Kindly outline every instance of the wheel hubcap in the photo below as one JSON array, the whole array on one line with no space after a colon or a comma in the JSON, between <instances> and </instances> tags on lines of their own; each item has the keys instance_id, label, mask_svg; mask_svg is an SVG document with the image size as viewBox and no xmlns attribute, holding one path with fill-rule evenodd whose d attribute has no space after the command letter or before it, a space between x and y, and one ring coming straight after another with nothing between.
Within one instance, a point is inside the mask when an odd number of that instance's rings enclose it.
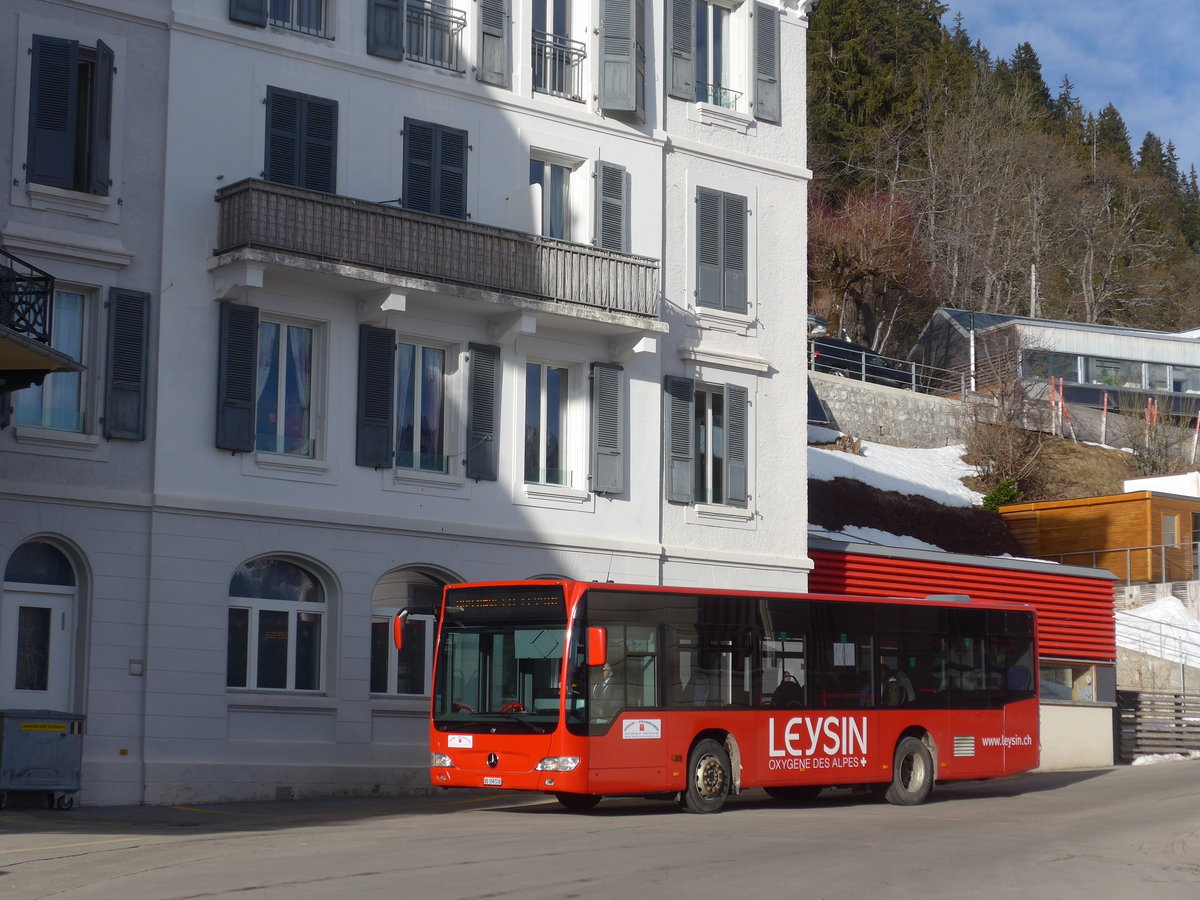
<instances>
[{"instance_id":1,"label":"wheel hubcap","mask_svg":"<svg viewBox=\"0 0 1200 900\"><path fill-rule=\"evenodd\" d=\"M724 789L725 775L723 767L717 759L711 756L705 756L699 762L695 773L697 790L707 800L721 795Z\"/></svg>"}]
</instances>

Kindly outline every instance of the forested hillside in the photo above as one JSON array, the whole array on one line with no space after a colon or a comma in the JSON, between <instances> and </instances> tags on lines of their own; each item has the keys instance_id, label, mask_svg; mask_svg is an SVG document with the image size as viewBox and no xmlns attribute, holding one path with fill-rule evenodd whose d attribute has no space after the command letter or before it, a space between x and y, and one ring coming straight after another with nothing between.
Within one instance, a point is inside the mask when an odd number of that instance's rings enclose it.
<instances>
[{"instance_id":1,"label":"forested hillside","mask_svg":"<svg viewBox=\"0 0 1200 900\"><path fill-rule=\"evenodd\" d=\"M815 173L810 210L809 261L813 291L810 311L830 318L830 328L889 355L904 356L935 306L1059 318L1076 321L1175 330L1200 326L1200 190L1194 165L1182 166L1168 135L1130 136L1117 108L1084 109L1067 77L1055 90L1046 85L1035 49L1025 42L1004 56L973 41L960 22L943 23L947 8L936 0L821 0L812 13L809 38L809 159Z\"/></svg>"}]
</instances>

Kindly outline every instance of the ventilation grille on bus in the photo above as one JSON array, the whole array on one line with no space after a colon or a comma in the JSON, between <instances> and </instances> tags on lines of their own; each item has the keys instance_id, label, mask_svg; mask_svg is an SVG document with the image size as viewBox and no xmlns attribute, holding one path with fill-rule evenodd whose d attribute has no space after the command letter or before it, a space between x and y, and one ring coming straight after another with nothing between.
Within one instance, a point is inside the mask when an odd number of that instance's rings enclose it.
<instances>
[{"instance_id":1,"label":"ventilation grille on bus","mask_svg":"<svg viewBox=\"0 0 1200 900\"><path fill-rule=\"evenodd\" d=\"M956 757L975 757L975 736L955 736L953 743L953 755Z\"/></svg>"}]
</instances>

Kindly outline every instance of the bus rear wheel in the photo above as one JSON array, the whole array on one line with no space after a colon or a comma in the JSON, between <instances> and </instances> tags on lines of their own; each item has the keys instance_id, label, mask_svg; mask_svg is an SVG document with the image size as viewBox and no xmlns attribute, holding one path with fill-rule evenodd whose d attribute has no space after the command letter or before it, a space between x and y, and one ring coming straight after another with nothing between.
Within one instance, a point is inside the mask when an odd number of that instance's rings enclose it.
<instances>
[{"instance_id":1,"label":"bus rear wheel","mask_svg":"<svg viewBox=\"0 0 1200 900\"><path fill-rule=\"evenodd\" d=\"M891 804L906 806L918 805L925 801L932 789L934 780L934 768L932 755L924 742L917 738L909 736L901 739L896 748L893 765L893 777L884 794L884 798Z\"/></svg>"},{"instance_id":2,"label":"bus rear wheel","mask_svg":"<svg viewBox=\"0 0 1200 900\"><path fill-rule=\"evenodd\" d=\"M800 786L780 786L763 788L766 793L775 800L787 803L800 803L814 800L822 790L822 786L810 785Z\"/></svg>"},{"instance_id":3,"label":"bus rear wheel","mask_svg":"<svg viewBox=\"0 0 1200 900\"><path fill-rule=\"evenodd\" d=\"M556 793L555 796L559 803L567 809L575 811L585 811L593 809L601 800L601 795L584 794Z\"/></svg>"},{"instance_id":4,"label":"bus rear wheel","mask_svg":"<svg viewBox=\"0 0 1200 900\"><path fill-rule=\"evenodd\" d=\"M691 813L708 813L720 811L729 795L731 782L729 757L720 743L709 738L698 742L689 754L687 788L681 793L680 802L683 811Z\"/></svg>"}]
</instances>

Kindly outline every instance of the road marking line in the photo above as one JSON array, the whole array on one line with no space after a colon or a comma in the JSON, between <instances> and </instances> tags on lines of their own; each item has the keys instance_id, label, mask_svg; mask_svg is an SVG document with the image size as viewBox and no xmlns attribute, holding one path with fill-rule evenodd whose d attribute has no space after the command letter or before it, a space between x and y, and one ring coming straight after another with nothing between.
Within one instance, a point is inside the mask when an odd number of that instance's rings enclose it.
<instances>
[{"instance_id":1,"label":"road marking line","mask_svg":"<svg viewBox=\"0 0 1200 900\"><path fill-rule=\"evenodd\" d=\"M0 850L0 854L27 853L49 851L105 844L109 844L143 840L131 836L122 838L101 840L27 848L20 848L5 850Z\"/></svg>"}]
</instances>

